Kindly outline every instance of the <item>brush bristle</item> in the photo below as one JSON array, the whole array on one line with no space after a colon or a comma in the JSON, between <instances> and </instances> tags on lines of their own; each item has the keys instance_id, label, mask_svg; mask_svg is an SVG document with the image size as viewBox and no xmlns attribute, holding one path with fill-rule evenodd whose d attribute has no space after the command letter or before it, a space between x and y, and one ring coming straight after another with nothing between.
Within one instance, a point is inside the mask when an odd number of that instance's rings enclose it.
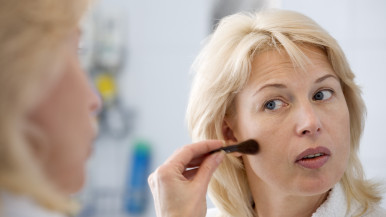
<instances>
[{"instance_id":1,"label":"brush bristle","mask_svg":"<svg viewBox=\"0 0 386 217\"><path fill-rule=\"evenodd\" d=\"M224 147L214 150L208 153L211 154L222 150L226 152L227 153L238 152L244 154L257 154L259 150L259 146L258 142L252 139L248 139L250 140L247 140L238 144Z\"/></svg>"},{"instance_id":2,"label":"brush bristle","mask_svg":"<svg viewBox=\"0 0 386 217\"><path fill-rule=\"evenodd\" d=\"M249 140L247 140L239 144L237 149L239 149L236 151L244 154L256 154L259 150L259 145L256 140L251 139Z\"/></svg>"}]
</instances>

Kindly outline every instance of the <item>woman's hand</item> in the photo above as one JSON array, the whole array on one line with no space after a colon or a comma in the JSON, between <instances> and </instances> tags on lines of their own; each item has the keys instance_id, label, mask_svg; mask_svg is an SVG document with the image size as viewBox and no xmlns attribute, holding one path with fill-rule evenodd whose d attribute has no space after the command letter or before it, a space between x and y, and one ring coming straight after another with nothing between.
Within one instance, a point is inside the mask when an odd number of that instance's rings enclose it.
<instances>
[{"instance_id":1,"label":"woman's hand","mask_svg":"<svg viewBox=\"0 0 386 217\"><path fill-rule=\"evenodd\" d=\"M156 213L158 217L205 217L207 208L206 205L206 196L208 185L212 175L224 158L224 152L219 152L209 155L207 153L212 150L219 148L223 146L223 142L219 140L212 140L208 141L204 141L193 144L187 145L177 151L162 165L154 172L150 175L148 180L154 199Z\"/></svg>"}]
</instances>

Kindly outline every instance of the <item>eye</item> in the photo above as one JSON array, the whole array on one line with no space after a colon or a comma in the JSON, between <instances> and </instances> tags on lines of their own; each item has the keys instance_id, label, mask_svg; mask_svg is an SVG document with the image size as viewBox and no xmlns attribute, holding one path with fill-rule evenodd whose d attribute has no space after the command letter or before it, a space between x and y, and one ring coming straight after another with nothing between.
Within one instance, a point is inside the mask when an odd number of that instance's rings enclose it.
<instances>
[{"instance_id":1,"label":"eye","mask_svg":"<svg viewBox=\"0 0 386 217\"><path fill-rule=\"evenodd\" d=\"M275 100L271 100L266 102L264 105L264 109L273 110L271 111L279 109L284 106L285 106L285 104L282 100L276 99Z\"/></svg>"},{"instance_id":2,"label":"eye","mask_svg":"<svg viewBox=\"0 0 386 217\"><path fill-rule=\"evenodd\" d=\"M322 91L318 91L313 97L313 100L318 101L322 100L326 100L330 98L331 98L333 91L331 90L320 90Z\"/></svg>"}]
</instances>

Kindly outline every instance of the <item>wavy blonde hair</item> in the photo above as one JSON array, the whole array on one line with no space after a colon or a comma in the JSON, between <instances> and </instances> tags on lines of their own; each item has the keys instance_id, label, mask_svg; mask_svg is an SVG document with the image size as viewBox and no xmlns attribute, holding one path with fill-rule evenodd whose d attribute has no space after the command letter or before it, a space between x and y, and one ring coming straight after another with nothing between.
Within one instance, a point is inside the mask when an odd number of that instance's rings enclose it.
<instances>
[{"instance_id":1,"label":"wavy blonde hair","mask_svg":"<svg viewBox=\"0 0 386 217\"><path fill-rule=\"evenodd\" d=\"M376 185L366 180L358 155L359 143L364 124L365 108L358 85L354 81L354 75L350 68L345 56L335 39L311 19L299 13L281 10L270 10L257 13L240 13L222 19L216 30L211 36L193 64L193 69L196 73L193 83L187 111L188 128L194 141L213 139L224 139L222 132L223 119L234 114L233 107L235 96L246 84L250 75L252 62L255 56L264 51L271 49L287 52L293 63L301 67L309 60L302 52L299 45L309 45L318 47L324 50L329 61L340 80L349 111L350 120L351 148L348 166L341 180L346 195L348 199L348 210L353 199L359 202L363 207L362 214L374 203L377 203L381 199ZM228 155L213 176L209 188L209 192L212 200L224 216L237 216L252 217L256 215L252 206L252 198L243 163L241 159Z\"/></svg>"},{"instance_id":2,"label":"wavy blonde hair","mask_svg":"<svg viewBox=\"0 0 386 217\"><path fill-rule=\"evenodd\" d=\"M88 5L88 0L0 0L0 124L0 190L29 196L48 209L66 213L74 212L74 206L67 197L63 196L46 178L36 157L31 148L30 142L26 135L27 123L26 115L31 108L37 104L42 94L46 91L43 87L47 86L47 82L52 82L58 75L57 67L61 61L61 51L70 33L76 29L80 20Z\"/></svg>"}]
</instances>

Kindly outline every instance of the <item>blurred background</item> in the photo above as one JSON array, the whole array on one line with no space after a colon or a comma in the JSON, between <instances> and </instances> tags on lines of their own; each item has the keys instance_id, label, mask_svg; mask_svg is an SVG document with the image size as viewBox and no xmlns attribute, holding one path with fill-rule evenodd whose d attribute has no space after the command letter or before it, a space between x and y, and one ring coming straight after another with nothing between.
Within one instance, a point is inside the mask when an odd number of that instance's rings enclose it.
<instances>
[{"instance_id":1,"label":"blurred background","mask_svg":"<svg viewBox=\"0 0 386 217\"><path fill-rule=\"evenodd\" d=\"M105 107L100 115L101 133L95 144L93 154L88 165L88 180L83 191L77 197L84 207L78 217L119 217L134 216L151 217L155 216L151 194L147 186L147 176L178 148L190 142L185 122L185 113L192 76L190 66L202 46L202 42L212 31L218 19L239 11L255 11L264 8L279 8L299 11L311 17L334 36L342 47L357 77L357 82L363 87L363 94L368 110L365 132L361 144L361 157L367 176L386 183L386 145L384 137L386 118L382 87L386 85L386 0L370 0L366 1L354 0L224 0L199 0L191 1L169 0L162 1L152 0L135 1L131 0L99 0L89 12L83 23L83 32L80 53L84 67L89 71L90 79L100 93ZM213 207L212 203L208 200L208 206ZM381 205L386 209L386 201Z\"/></svg>"}]
</instances>

